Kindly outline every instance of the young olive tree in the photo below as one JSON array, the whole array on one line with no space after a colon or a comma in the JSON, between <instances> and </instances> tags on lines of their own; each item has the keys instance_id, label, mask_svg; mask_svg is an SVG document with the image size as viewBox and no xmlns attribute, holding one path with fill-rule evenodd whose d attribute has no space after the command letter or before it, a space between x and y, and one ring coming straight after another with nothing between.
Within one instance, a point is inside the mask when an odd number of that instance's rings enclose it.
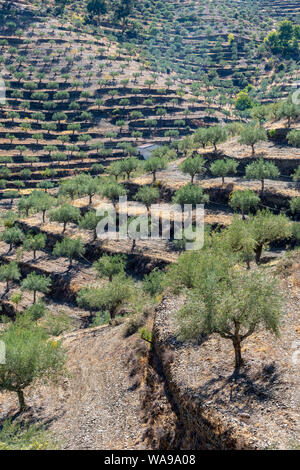
<instances>
[{"instance_id":1,"label":"young olive tree","mask_svg":"<svg viewBox=\"0 0 300 470\"><path fill-rule=\"evenodd\" d=\"M146 186L139 188L139 189L133 198L137 201L138 201L142 202L146 207L148 216L150 216L150 206L156 202L159 198L160 193L158 188L147 186Z\"/></svg>"},{"instance_id":2,"label":"young olive tree","mask_svg":"<svg viewBox=\"0 0 300 470\"><path fill-rule=\"evenodd\" d=\"M6 351L6 359L5 364L0 364L0 390L15 392L18 396L20 412L24 411L27 407L25 401L24 390L38 380L42 382L54 381L63 376L65 372L64 366L65 362L65 355L60 342L49 341L49 338L44 328L39 327L32 322L24 327L22 321L18 320L10 324L8 328L1 334L0 339L4 342Z\"/></svg>"},{"instance_id":3,"label":"young olive tree","mask_svg":"<svg viewBox=\"0 0 300 470\"><path fill-rule=\"evenodd\" d=\"M229 204L234 210L240 210L242 215L242 219L245 219L245 213L249 213L250 210L256 208L260 202L260 197L253 191L248 189L246 190L237 190L232 193L230 197Z\"/></svg>"},{"instance_id":4,"label":"young olive tree","mask_svg":"<svg viewBox=\"0 0 300 470\"><path fill-rule=\"evenodd\" d=\"M288 135L287 136L288 143L294 147L300 148L300 130L293 129L295 130L290 131Z\"/></svg>"},{"instance_id":5,"label":"young olive tree","mask_svg":"<svg viewBox=\"0 0 300 470\"><path fill-rule=\"evenodd\" d=\"M35 305L36 301L36 293L38 292L46 294L50 291L51 283L51 278L44 275L39 275L35 273L37 272L33 272L29 274L28 274L26 278L22 281L21 286L21 290L26 290L32 292L33 292L33 302Z\"/></svg>"},{"instance_id":6,"label":"young olive tree","mask_svg":"<svg viewBox=\"0 0 300 470\"><path fill-rule=\"evenodd\" d=\"M111 283L114 277L120 274L124 274L125 270L126 260L126 256L117 254L112 256L103 253L102 257L93 264L94 269L95 269L100 277L107 277Z\"/></svg>"},{"instance_id":7,"label":"young olive tree","mask_svg":"<svg viewBox=\"0 0 300 470\"><path fill-rule=\"evenodd\" d=\"M300 215L300 197L295 197L297 198L293 198L290 202L290 206L291 212L297 216Z\"/></svg>"},{"instance_id":8,"label":"young olive tree","mask_svg":"<svg viewBox=\"0 0 300 470\"><path fill-rule=\"evenodd\" d=\"M263 210L265 211L260 211L253 217L249 221L249 226L248 228L256 242L255 251L256 258L256 262L259 263L263 249L268 247L270 243L281 240L289 239L291 236L292 226L291 222L287 216L281 214L279 215L274 215L269 211Z\"/></svg>"},{"instance_id":9,"label":"young olive tree","mask_svg":"<svg viewBox=\"0 0 300 470\"><path fill-rule=\"evenodd\" d=\"M222 178L222 186L224 185L225 181L225 176L229 175L230 174L236 174L237 170L238 162L232 159L226 158L228 159L222 159L214 161L210 166L210 171L212 175L217 176Z\"/></svg>"},{"instance_id":10,"label":"young olive tree","mask_svg":"<svg viewBox=\"0 0 300 470\"><path fill-rule=\"evenodd\" d=\"M76 223L80 218L80 211L78 208L68 204L63 204L62 206L55 210L51 212L49 217L51 221L55 221L63 224L63 234L65 231L68 223L72 223L70 222Z\"/></svg>"},{"instance_id":11,"label":"young olive tree","mask_svg":"<svg viewBox=\"0 0 300 470\"><path fill-rule=\"evenodd\" d=\"M172 200L174 204L178 204L183 207L186 204L190 204L194 205L199 204L204 204L209 202L209 195L205 194L202 187L192 184L187 184L176 191L174 196Z\"/></svg>"},{"instance_id":12,"label":"young olive tree","mask_svg":"<svg viewBox=\"0 0 300 470\"><path fill-rule=\"evenodd\" d=\"M13 226L14 227L9 227L4 230L1 234L0 239L9 245L9 251L11 251L13 246L15 246L19 244L24 240L25 236L21 229L17 227Z\"/></svg>"},{"instance_id":13,"label":"young olive tree","mask_svg":"<svg viewBox=\"0 0 300 470\"><path fill-rule=\"evenodd\" d=\"M79 222L79 228L86 230L90 230L93 231L93 240L94 242L97 238L97 226L101 219L101 217L97 216L96 211L92 210L91 210L87 212L81 218Z\"/></svg>"},{"instance_id":14,"label":"young olive tree","mask_svg":"<svg viewBox=\"0 0 300 470\"><path fill-rule=\"evenodd\" d=\"M108 284L101 288L90 287L86 287L80 290L77 296L77 302L80 307L88 309L91 312L99 309L103 311L105 310L109 312L111 320L113 320L121 308L133 308L132 302L134 302L136 291L132 279L125 277L122 273L114 277Z\"/></svg>"},{"instance_id":15,"label":"young olive tree","mask_svg":"<svg viewBox=\"0 0 300 470\"><path fill-rule=\"evenodd\" d=\"M164 158L152 156L149 159L145 161L144 166L145 171L151 173L153 177L153 182L157 181L156 180L156 176L157 172L162 170L166 168L167 166L166 160Z\"/></svg>"},{"instance_id":16,"label":"young olive tree","mask_svg":"<svg viewBox=\"0 0 300 470\"><path fill-rule=\"evenodd\" d=\"M248 179L261 180L261 192L263 196L264 191L264 187L265 179L275 179L280 176L280 172L277 166L272 162L265 161L261 158L255 162L251 163L246 167L245 178Z\"/></svg>"},{"instance_id":17,"label":"young olive tree","mask_svg":"<svg viewBox=\"0 0 300 470\"><path fill-rule=\"evenodd\" d=\"M228 135L227 130L223 127L218 125L216 126L209 127L207 131L208 135L208 140L214 147L215 152L217 152L217 145L222 143L226 141L228 137Z\"/></svg>"},{"instance_id":18,"label":"young olive tree","mask_svg":"<svg viewBox=\"0 0 300 470\"><path fill-rule=\"evenodd\" d=\"M199 155L194 156L196 157L189 157L182 162L180 166L181 171L185 174L186 174L190 175L192 184L194 183L194 179L196 175L204 175L206 171L205 164L205 160Z\"/></svg>"},{"instance_id":19,"label":"young olive tree","mask_svg":"<svg viewBox=\"0 0 300 470\"><path fill-rule=\"evenodd\" d=\"M259 127L254 126L252 125L248 125L250 126L245 126L240 135L240 137L239 142L244 145L251 146L252 150L252 156L255 155L255 145L259 142L268 140L267 139L267 135L265 130Z\"/></svg>"},{"instance_id":20,"label":"young olive tree","mask_svg":"<svg viewBox=\"0 0 300 470\"><path fill-rule=\"evenodd\" d=\"M69 268L71 268L73 264L73 259L76 257L83 256L85 252L85 249L83 244L81 238L72 239L67 237L60 242L56 242L52 254L56 257L66 257L69 261Z\"/></svg>"},{"instance_id":21,"label":"young olive tree","mask_svg":"<svg viewBox=\"0 0 300 470\"><path fill-rule=\"evenodd\" d=\"M28 235L24 241L23 245L23 249L26 251L33 251L33 259L36 260L36 251L38 250L42 250L45 248L46 242L46 235L41 233L40 234L34 235Z\"/></svg>"},{"instance_id":22,"label":"young olive tree","mask_svg":"<svg viewBox=\"0 0 300 470\"><path fill-rule=\"evenodd\" d=\"M17 262L13 261L8 264L2 265L0 267L0 280L6 282L6 288L8 292L9 290L9 283L12 281L18 281L21 277L21 275Z\"/></svg>"}]
</instances>

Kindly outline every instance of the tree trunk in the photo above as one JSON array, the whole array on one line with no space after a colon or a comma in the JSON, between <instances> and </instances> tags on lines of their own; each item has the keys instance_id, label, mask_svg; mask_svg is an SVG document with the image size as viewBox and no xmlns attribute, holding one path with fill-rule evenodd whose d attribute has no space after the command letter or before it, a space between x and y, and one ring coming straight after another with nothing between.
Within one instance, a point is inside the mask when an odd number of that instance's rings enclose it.
<instances>
[{"instance_id":1,"label":"tree trunk","mask_svg":"<svg viewBox=\"0 0 300 470\"><path fill-rule=\"evenodd\" d=\"M264 179L262 179L261 182L262 187L261 188L261 192L263 195L264 191Z\"/></svg>"},{"instance_id":2,"label":"tree trunk","mask_svg":"<svg viewBox=\"0 0 300 470\"><path fill-rule=\"evenodd\" d=\"M17 390L17 392L19 403L19 408L20 406L19 411L21 412L25 410L26 408L25 400L24 398L24 394L22 390Z\"/></svg>"},{"instance_id":3,"label":"tree trunk","mask_svg":"<svg viewBox=\"0 0 300 470\"><path fill-rule=\"evenodd\" d=\"M34 289L33 298L33 302L35 305L36 301L36 292Z\"/></svg>"},{"instance_id":4,"label":"tree trunk","mask_svg":"<svg viewBox=\"0 0 300 470\"><path fill-rule=\"evenodd\" d=\"M252 156L256 155L255 154L255 151L254 144L251 145L252 149Z\"/></svg>"},{"instance_id":5,"label":"tree trunk","mask_svg":"<svg viewBox=\"0 0 300 470\"><path fill-rule=\"evenodd\" d=\"M262 252L263 247L262 245L258 245L258 246L255 250L255 256L256 264L259 264Z\"/></svg>"},{"instance_id":6,"label":"tree trunk","mask_svg":"<svg viewBox=\"0 0 300 470\"><path fill-rule=\"evenodd\" d=\"M233 340L233 344L235 352L235 368L236 370L240 368L243 364L243 360L241 354L241 343L239 339L238 338L234 338Z\"/></svg>"},{"instance_id":7,"label":"tree trunk","mask_svg":"<svg viewBox=\"0 0 300 470\"><path fill-rule=\"evenodd\" d=\"M33 259L36 260L36 250L34 250L33 253Z\"/></svg>"}]
</instances>

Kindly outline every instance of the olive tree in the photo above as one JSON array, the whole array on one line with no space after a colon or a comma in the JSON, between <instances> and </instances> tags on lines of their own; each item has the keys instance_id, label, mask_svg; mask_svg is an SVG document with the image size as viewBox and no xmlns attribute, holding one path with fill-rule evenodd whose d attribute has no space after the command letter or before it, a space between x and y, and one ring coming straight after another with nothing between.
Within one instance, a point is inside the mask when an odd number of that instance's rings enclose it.
<instances>
[{"instance_id":1,"label":"olive tree","mask_svg":"<svg viewBox=\"0 0 300 470\"><path fill-rule=\"evenodd\" d=\"M38 292L46 294L49 292L51 284L51 278L44 275L39 275L35 272L31 272L33 273L28 274L26 278L22 281L21 286L21 290L25 290L33 292L33 302L35 305L36 299L36 293Z\"/></svg>"},{"instance_id":2,"label":"olive tree","mask_svg":"<svg viewBox=\"0 0 300 470\"><path fill-rule=\"evenodd\" d=\"M223 127L218 125L216 126L209 127L207 131L208 135L208 140L214 147L215 152L217 152L217 145L222 143L226 141L228 137L228 135L227 130Z\"/></svg>"},{"instance_id":3,"label":"olive tree","mask_svg":"<svg viewBox=\"0 0 300 470\"><path fill-rule=\"evenodd\" d=\"M268 140L267 139L267 135L265 130L259 127L258 127L251 125L247 125L249 126L245 126L240 135L240 137L239 142L244 145L251 146L252 150L252 157L255 153L255 145L259 142Z\"/></svg>"},{"instance_id":4,"label":"olive tree","mask_svg":"<svg viewBox=\"0 0 300 470\"><path fill-rule=\"evenodd\" d=\"M292 213L298 215L300 214L300 197L295 197L297 198L293 198L290 202L290 208Z\"/></svg>"},{"instance_id":5,"label":"olive tree","mask_svg":"<svg viewBox=\"0 0 300 470\"><path fill-rule=\"evenodd\" d=\"M202 187L195 185L191 184L187 184L176 191L174 196L172 200L175 204L178 204L183 207L186 203L187 205L191 204L193 205L200 204L204 204L209 202L209 195L205 194Z\"/></svg>"},{"instance_id":6,"label":"olive tree","mask_svg":"<svg viewBox=\"0 0 300 470\"><path fill-rule=\"evenodd\" d=\"M18 281L21 277L21 275L17 262L13 261L9 263L4 265L0 265L0 280L6 282L6 286L8 292L9 289L9 283L12 281Z\"/></svg>"},{"instance_id":7,"label":"olive tree","mask_svg":"<svg viewBox=\"0 0 300 470\"><path fill-rule=\"evenodd\" d=\"M259 197L254 191L250 190L237 190L232 193L229 201L229 205L235 210L241 210L242 218L245 219L245 213L248 213L252 209L256 208L260 201Z\"/></svg>"},{"instance_id":8,"label":"olive tree","mask_svg":"<svg viewBox=\"0 0 300 470\"><path fill-rule=\"evenodd\" d=\"M50 220L51 221L55 221L63 224L63 234L65 231L68 223L74 222L73 223L77 222L80 218L80 211L78 208L68 204L64 204L57 209L51 212L49 216Z\"/></svg>"},{"instance_id":9,"label":"olive tree","mask_svg":"<svg viewBox=\"0 0 300 470\"><path fill-rule=\"evenodd\" d=\"M167 164L166 160L165 159L160 157L153 156L149 158L149 159L145 161L144 166L145 171L151 173L153 177L153 182L157 181L156 180L156 176L157 172L166 168Z\"/></svg>"},{"instance_id":10,"label":"olive tree","mask_svg":"<svg viewBox=\"0 0 300 470\"><path fill-rule=\"evenodd\" d=\"M1 234L0 239L9 245L9 251L11 251L13 246L15 246L19 244L24 240L25 236L21 229L17 228L19 227L9 227L4 230Z\"/></svg>"},{"instance_id":11,"label":"olive tree","mask_svg":"<svg viewBox=\"0 0 300 470\"><path fill-rule=\"evenodd\" d=\"M222 185L223 187L225 181L225 177L229 174L235 174L237 171L238 162L232 159L227 158L225 159L220 159L213 162L210 166L210 171L212 175L217 176L222 178Z\"/></svg>"},{"instance_id":12,"label":"olive tree","mask_svg":"<svg viewBox=\"0 0 300 470\"><path fill-rule=\"evenodd\" d=\"M186 253L180 256L177 263L172 266L167 275L165 285L176 294L187 292L185 304L177 315L180 338L184 340L191 339L199 340L205 335L218 334L223 338L231 341L234 347L236 372L243 364L241 349L241 343L248 337L263 327L275 334L279 333L282 310L282 297L275 279L256 271L247 271L236 269L236 259L229 253L224 253L223 244L207 248L197 253Z\"/></svg>"},{"instance_id":13,"label":"olive tree","mask_svg":"<svg viewBox=\"0 0 300 470\"><path fill-rule=\"evenodd\" d=\"M245 176L246 179L253 179L261 181L261 193L264 194L264 185L265 179L275 179L280 176L280 172L277 166L272 162L265 161L261 158L255 162L251 163L246 167Z\"/></svg>"},{"instance_id":14,"label":"olive tree","mask_svg":"<svg viewBox=\"0 0 300 470\"><path fill-rule=\"evenodd\" d=\"M93 231L94 236L93 241L95 241L97 237L97 231L96 231L98 223L100 222L101 218L100 216L97 216L96 211L92 210L91 210L87 212L80 218L79 225L80 228L85 230L89 230Z\"/></svg>"},{"instance_id":15,"label":"olive tree","mask_svg":"<svg viewBox=\"0 0 300 470\"><path fill-rule=\"evenodd\" d=\"M117 254L112 256L107 254L103 254L103 256L93 264L94 269L96 270L99 276L107 277L111 283L114 276L121 274L125 272L126 256Z\"/></svg>"},{"instance_id":16,"label":"olive tree","mask_svg":"<svg viewBox=\"0 0 300 470\"><path fill-rule=\"evenodd\" d=\"M109 312L111 320L113 320L122 307L132 309L134 308L133 304L135 297L135 288L132 279L126 277L122 274L121 274L114 277L108 284L101 288L90 287L86 287L80 290L77 296L77 303L82 308L86 308L91 312L97 310L105 310Z\"/></svg>"},{"instance_id":17,"label":"olive tree","mask_svg":"<svg viewBox=\"0 0 300 470\"><path fill-rule=\"evenodd\" d=\"M45 219L46 211L50 209L54 206L55 202L55 198L54 198L45 192L43 191L35 191L30 195L32 196L29 196L34 210L42 213L42 223L45 223Z\"/></svg>"},{"instance_id":18,"label":"olive tree","mask_svg":"<svg viewBox=\"0 0 300 470\"><path fill-rule=\"evenodd\" d=\"M295 171L295 173L293 175L293 181L297 182L300 181L300 164Z\"/></svg>"},{"instance_id":19,"label":"olive tree","mask_svg":"<svg viewBox=\"0 0 300 470\"><path fill-rule=\"evenodd\" d=\"M46 242L46 236L45 234L39 233L40 234L32 235L28 235L24 241L23 245L23 249L26 251L33 251L33 258L35 261L36 257L36 251L38 250L42 250L45 248Z\"/></svg>"},{"instance_id":20,"label":"olive tree","mask_svg":"<svg viewBox=\"0 0 300 470\"><path fill-rule=\"evenodd\" d=\"M243 341L254 333L260 331L262 327L278 336L280 329L280 321L282 314L282 300L277 282L261 273L242 271L232 269L224 281L214 282L214 276L198 278L208 289L201 289L190 294L188 302L179 312L177 316L180 328L180 336L184 339L197 339L204 335L218 334L223 338L232 342L235 355L235 371L239 370L243 364L241 345Z\"/></svg>"},{"instance_id":21,"label":"olive tree","mask_svg":"<svg viewBox=\"0 0 300 470\"><path fill-rule=\"evenodd\" d=\"M195 176L198 175L204 175L206 171L205 164L205 160L199 155L194 156L196 157L189 157L182 162L180 166L181 171L185 174L187 174L191 176L191 183L193 184Z\"/></svg>"},{"instance_id":22,"label":"olive tree","mask_svg":"<svg viewBox=\"0 0 300 470\"><path fill-rule=\"evenodd\" d=\"M299 114L299 107L295 104L289 101L283 101L280 105L278 110L277 113L278 117L281 118L287 119L287 128L289 129L291 126L292 121L296 120L298 118Z\"/></svg>"},{"instance_id":23,"label":"olive tree","mask_svg":"<svg viewBox=\"0 0 300 470\"><path fill-rule=\"evenodd\" d=\"M293 129L295 130L290 131L287 136L288 143L294 147L300 148L300 130Z\"/></svg>"},{"instance_id":24,"label":"olive tree","mask_svg":"<svg viewBox=\"0 0 300 470\"><path fill-rule=\"evenodd\" d=\"M34 383L53 381L64 375L65 355L60 342L56 342L50 341L46 331L32 322L23 327L24 320L18 320L10 324L8 328L1 334L0 339L5 343L6 357L5 364L0 364L0 390L15 392L18 396L20 412L26 409L24 390Z\"/></svg>"},{"instance_id":25,"label":"olive tree","mask_svg":"<svg viewBox=\"0 0 300 470\"><path fill-rule=\"evenodd\" d=\"M248 228L251 232L256 242L255 251L256 258L256 262L259 263L261 258L262 250L268 247L270 243L280 240L288 239L291 237L292 225L290 220L284 215L273 215L270 211L260 211L253 217L249 220L249 224Z\"/></svg>"},{"instance_id":26,"label":"olive tree","mask_svg":"<svg viewBox=\"0 0 300 470\"><path fill-rule=\"evenodd\" d=\"M121 161L120 167L122 172L126 173L128 179L129 181L131 173L137 169L139 165L139 161L137 158L133 157L129 157Z\"/></svg>"},{"instance_id":27,"label":"olive tree","mask_svg":"<svg viewBox=\"0 0 300 470\"><path fill-rule=\"evenodd\" d=\"M141 202L146 206L147 210L148 216L150 215L150 206L156 202L158 200L160 193L158 188L147 186L146 186L139 188L139 189L136 194L135 193L134 199Z\"/></svg>"},{"instance_id":28,"label":"olive tree","mask_svg":"<svg viewBox=\"0 0 300 470\"><path fill-rule=\"evenodd\" d=\"M108 199L113 203L113 204L115 208L119 200L119 198L126 195L127 191L123 185L113 182L109 182L103 186L99 191L102 196Z\"/></svg>"},{"instance_id":29,"label":"olive tree","mask_svg":"<svg viewBox=\"0 0 300 470\"><path fill-rule=\"evenodd\" d=\"M69 268L71 268L73 263L74 258L79 256L83 256L85 249L83 244L81 238L72 239L67 237L60 242L56 242L52 252L53 256L58 257L66 257L69 261Z\"/></svg>"}]
</instances>

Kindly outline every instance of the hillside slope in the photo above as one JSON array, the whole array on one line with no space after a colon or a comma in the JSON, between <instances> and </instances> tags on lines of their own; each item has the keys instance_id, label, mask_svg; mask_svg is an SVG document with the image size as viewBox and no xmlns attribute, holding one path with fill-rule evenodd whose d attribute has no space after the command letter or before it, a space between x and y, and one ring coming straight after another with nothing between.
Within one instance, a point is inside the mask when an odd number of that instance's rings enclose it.
<instances>
[{"instance_id":1,"label":"hillside slope","mask_svg":"<svg viewBox=\"0 0 300 470\"><path fill-rule=\"evenodd\" d=\"M139 449L143 431L143 425L139 395L139 387L135 387L135 377L130 377L129 354L133 339L124 339L122 335L122 326L117 327L100 327L69 334L64 338L63 343L67 350L68 358L67 366L71 375L58 387L43 386L35 388L28 396L28 403L30 407L27 417L31 420L46 424L59 440L64 449ZM2 393L0 397L0 419L8 410L11 417L17 410L17 402L12 400L12 394L6 395Z\"/></svg>"}]
</instances>

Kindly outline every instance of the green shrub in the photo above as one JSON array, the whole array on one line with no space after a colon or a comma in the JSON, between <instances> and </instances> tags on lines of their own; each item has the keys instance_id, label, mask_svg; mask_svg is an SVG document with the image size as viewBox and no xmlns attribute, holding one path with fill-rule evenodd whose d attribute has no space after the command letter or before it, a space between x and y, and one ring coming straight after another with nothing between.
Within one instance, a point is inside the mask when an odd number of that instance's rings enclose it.
<instances>
[{"instance_id":1,"label":"green shrub","mask_svg":"<svg viewBox=\"0 0 300 470\"><path fill-rule=\"evenodd\" d=\"M100 311L102 312L97 312L94 317L91 324L91 327L95 327L104 325L109 323L110 321L110 315L108 311Z\"/></svg>"},{"instance_id":2,"label":"green shrub","mask_svg":"<svg viewBox=\"0 0 300 470\"><path fill-rule=\"evenodd\" d=\"M157 268L154 268L151 273L147 275L144 277L143 286L144 291L148 293L153 297L161 293L162 293L163 289L162 284L164 273Z\"/></svg>"},{"instance_id":3,"label":"green shrub","mask_svg":"<svg viewBox=\"0 0 300 470\"><path fill-rule=\"evenodd\" d=\"M11 420L6 420L3 424L0 430L0 450L54 450L60 448L59 444L44 427L34 424L21 423L11 422Z\"/></svg>"}]
</instances>

